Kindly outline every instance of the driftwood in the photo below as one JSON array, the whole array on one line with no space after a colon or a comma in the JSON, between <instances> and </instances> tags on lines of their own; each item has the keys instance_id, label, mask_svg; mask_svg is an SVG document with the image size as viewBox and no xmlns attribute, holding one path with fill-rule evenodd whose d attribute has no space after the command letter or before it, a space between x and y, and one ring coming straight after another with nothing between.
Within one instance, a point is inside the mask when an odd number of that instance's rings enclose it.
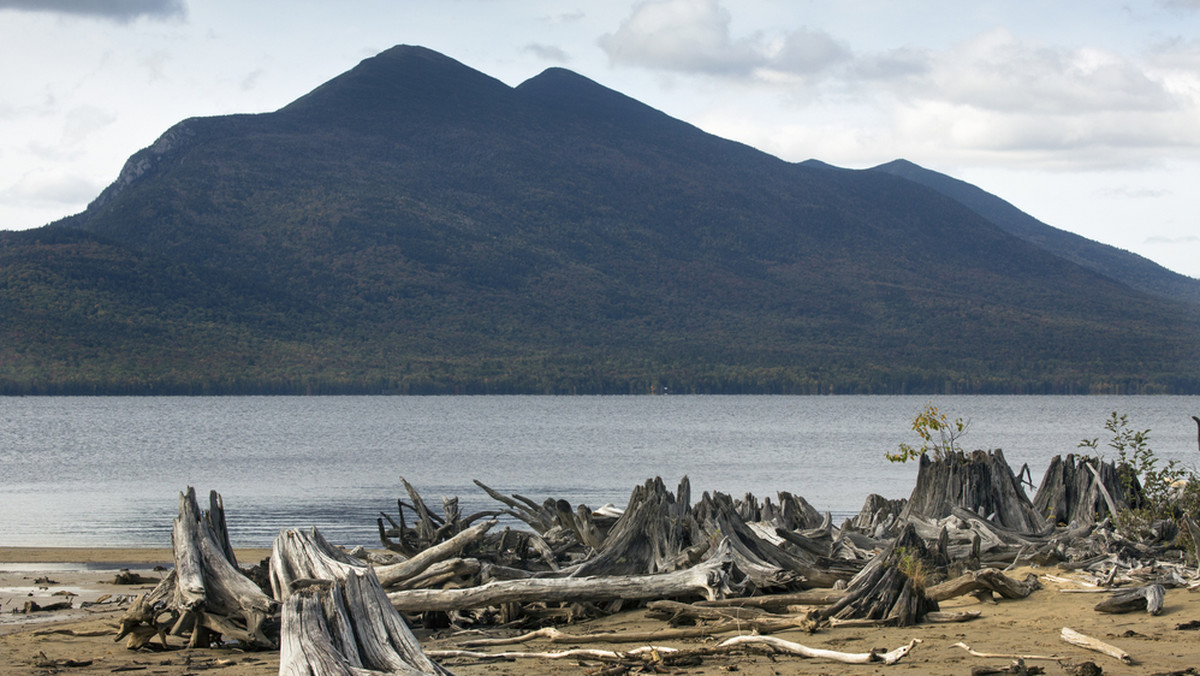
<instances>
[{"instance_id":1,"label":"driftwood","mask_svg":"<svg viewBox=\"0 0 1200 676\"><path fill-rule=\"evenodd\" d=\"M681 622L707 621L717 623L717 627L739 626L742 630L753 630L760 633L769 633L798 628L809 630L816 630L816 623L803 615L780 615L754 608L702 606L667 600L660 600L647 603L648 617L665 620L674 625ZM720 633L712 628L711 633Z\"/></svg>"},{"instance_id":2,"label":"driftwood","mask_svg":"<svg viewBox=\"0 0 1200 676\"><path fill-rule=\"evenodd\" d=\"M764 645L784 653L798 655L802 657L826 659L848 664L865 664L880 663L886 665L894 665L920 643L921 639L914 639L904 646L885 653L872 652L855 654L812 648L796 643L769 636L738 636L720 643L720 647L726 647L752 645Z\"/></svg>"},{"instance_id":3,"label":"driftwood","mask_svg":"<svg viewBox=\"0 0 1200 676\"><path fill-rule=\"evenodd\" d=\"M537 640L542 640L553 644L608 643L653 643L657 641L709 637L732 631L743 631L749 627L736 620L721 620L695 626L663 629L641 632L615 632L609 631L580 634L565 633L552 626L545 627L518 636L474 639L459 642L459 647L466 648L517 644Z\"/></svg>"},{"instance_id":4,"label":"driftwood","mask_svg":"<svg viewBox=\"0 0 1200 676\"><path fill-rule=\"evenodd\" d=\"M188 647L205 647L223 637L236 640L248 647L273 648L276 642L265 633L264 623L279 605L237 568L229 541L222 500L215 491L210 493L210 509L202 513L197 502L194 489L190 488L179 497L179 514L174 521L172 535L175 569L152 592L138 599L124 615L116 641L130 635L129 648L139 647L156 634L166 646L166 635L189 634Z\"/></svg>"},{"instance_id":5,"label":"driftwood","mask_svg":"<svg viewBox=\"0 0 1200 676\"><path fill-rule=\"evenodd\" d=\"M929 570L931 556L923 541L910 526L906 526L900 535L885 552L875 559L850 581L846 595L830 606L814 611L811 616L820 620L865 620L880 624L907 626L921 622L926 613L939 610L937 602L926 595L920 575L922 570Z\"/></svg>"},{"instance_id":6,"label":"driftwood","mask_svg":"<svg viewBox=\"0 0 1200 676\"><path fill-rule=\"evenodd\" d=\"M1125 486L1114 463L1069 454L1054 457L1048 466L1033 502L1034 507L1039 513L1048 514L1054 523L1067 524L1073 523L1088 524L1099 521L1108 516L1115 516L1124 508L1129 508L1134 497L1126 495Z\"/></svg>"},{"instance_id":7,"label":"driftwood","mask_svg":"<svg viewBox=\"0 0 1200 676\"><path fill-rule=\"evenodd\" d=\"M295 591L283 606L279 673L300 676L387 674L450 674L426 656L398 613L382 611L388 607L386 595L370 571L350 571L343 579L320 586L312 586Z\"/></svg>"},{"instance_id":8,"label":"driftwood","mask_svg":"<svg viewBox=\"0 0 1200 676\"><path fill-rule=\"evenodd\" d=\"M820 588L796 592L760 595L761 596L737 597L698 602L694 605L714 607L751 607L776 612L787 609L793 606L820 606L829 605L836 602L846 595L846 589Z\"/></svg>"},{"instance_id":9,"label":"driftwood","mask_svg":"<svg viewBox=\"0 0 1200 676\"><path fill-rule=\"evenodd\" d=\"M1126 651L1066 627L1062 627L1060 637L1065 642L1110 656L1128 665L1135 663Z\"/></svg>"},{"instance_id":10,"label":"driftwood","mask_svg":"<svg viewBox=\"0 0 1200 676\"><path fill-rule=\"evenodd\" d=\"M481 660L548 659L587 659L609 662L623 662L633 658L648 662L659 662L670 664L688 658L724 653L735 648L765 646L773 652L789 654L812 659L823 659L848 664L876 664L891 665L898 662L920 643L920 639L914 639L904 646L888 652L848 653L808 647L800 644L768 636L747 635L730 638L715 646L691 648L683 650L660 646L650 646L623 652L584 649L550 652L523 652L515 651L495 653L460 650L448 650L430 651L431 656L439 658L451 658L462 657Z\"/></svg>"},{"instance_id":11,"label":"driftwood","mask_svg":"<svg viewBox=\"0 0 1200 676\"><path fill-rule=\"evenodd\" d=\"M443 675L451 673L428 658L398 612L394 610L372 569L355 563L327 542L314 527L310 532L284 531L275 539L272 561L272 587L286 597L282 612L280 674L322 676L326 674L362 676L369 674Z\"/></svg>"},{"instance_id":12,"label":"driftwood","mask_svg":"<svg viewBox=\"0 0 1200 676\"><path fill-rule=\"evenodd\" d=\"M967 573L957 578L926 588L925 593L931 599L938 602L969 594L976 595L982 592L989 598L995 593L1006 599L1024 599L1041 586L1035 575L1030 574L1023 580L1015 580L994 569L982 569Z\"/></svg>"},{"instance_id":13,"label":"driftwood","mask_svg":"<svg viewBox=\"0 0 1200 676\"><path fill-rule=\"evenodd\" d=\"M698 534L688 516L690 509L690 483L686 477L681 480L675 495L667 491L661 479L655 478L634 489L626 508L592 556L571 573L580 576L649 574L679 570L692 564L701 552L693 554L686 551L697 542Z\"/></svg>"},{"instance_id":14,"label":"driftwood","mask_svg":"<svg viewBox=\"0 0 1200 676\"><path fill-rule=\"evenodd\" d=\"M1047 520L1034 509L999 449L990 451L953 452L937 459L931 459L926 455L920 456L917 482L900 516L901 520L914 516L937 519L948 516L955 506L984 516L994 524L1022 532L1040 532Z\"/></svg>"},{"instance_id":15,"label":"driftwood","mask_svg":"<svg viewBox=\"0 0 1200 676\"><path fill-rule=\"evenodd\" d=\"M1139 588L1120 592L1097 604L1093 609L1099 612L1119 614L1144 610L1151 615L1157 615L1161 613L1165 595L1165 588L1159 584L1153 584Z\"/></svg>"},{"instance_id":16,"label":"driftwood","mask_svg":"<svg viewBox=\"0 0 1200 676\"><path fill-rule=\"evenodd\" d=\"M376 573L381 584L386 587L398 584L421 573L431 565L456 555L468 545L478 540L496 524L496 520L490 520L459 532L449 539L428 548L414 555L406 561L392 565L377 568Z\"/></svg>"},{"instance_id":17,"label":"driftwood","mask_svg":"<svg viewBox=\"0 0 1200 676\"><path fill-rule=\"evenodd\" d=\"M420 589L399 591L387 594L393 606L403 612L447 611L511 603L597 601L620 599L632 600L654 598L699 597L712 599L727 591L733 555L731 546L725 541L718 546L715 554L703 563L685 569L654 575L600 576L562 578L541 578L518 580L500 580L469 588L433 590Z\"/></svg>"},{"instance_id":18,"label":"driftwood","mask_svg":"<svg viewBox=\"0 0 1200 676\"><path fill-rule=\"evenodd\" d=\"M1024 654L1004 654L980 652L973 649L963 642L959 642L951 646L961 648L973 656L983 658L993 659L1034 660L1060 661L1063 657L1059 656L1030 655Z\"/></svg>"}]
</instances>

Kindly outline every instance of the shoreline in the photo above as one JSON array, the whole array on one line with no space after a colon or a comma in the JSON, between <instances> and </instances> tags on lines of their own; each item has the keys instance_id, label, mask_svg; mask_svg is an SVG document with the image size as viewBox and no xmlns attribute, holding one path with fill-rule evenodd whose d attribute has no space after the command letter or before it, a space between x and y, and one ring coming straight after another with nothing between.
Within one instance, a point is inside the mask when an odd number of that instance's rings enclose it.
<instances>
[{"instance_id":1,"label":"shoreline","mask_svg":"<svg viewBox=\"0 0 1200 676\"><path fill-rule=\"evenodd\" d=\"M864 673L933 676L960 676L977 666L1004 667L1012 660L973 657L956 645L960 642L987 652L1055 654L1065 665L1091 661L1108 673L1146 675L1176 672L1200 664L1200 646L1196 633L1177 629L1179 624L1200 619L1200 593L1170 589L1160 617L1138 612L1118 616L1094 612L1095 594L1061 593L1061 589L1082 587L1074 573L1034 566L1010 572L1018 577L1031 572L1042 577L1043 587L1026 599L982 603L969 595L942 602L942 611L980 611L978 619L960 624L924 624L908 627L826 628L813 635L800 630L780 631L777 637L819 648L851 652L894 648L918 637L923 642L907 657L892 667L853 668ZM176 641L172 650L149 656L113 643L117 621L128 598L152 589L165 572L145 569L172 563L170 548L0 547L0 673L28 673L39 664L80 664L70 671L83 676L156 665L157 673L179 676L194 673L197 667L218 668L227 676L265 676L279 672L279 651L243 653L228 649L183 649ZM747 676L768 676L782 672L812 676L847 671L846 666L824 660L811 660L753 652L708 658L690 674L736 671ZM450 657L441 663L460 676L545 676L587 673L598 665L529 659L510 662ZM649 632L665 628L664 622L650 618L644 609L635 609L563 628L570 633ZM1065 644L1058 635L1064 625L1128 650L1138 663L1129 667L1105 656ZM424 650L457 649L463 638L451 632L415 628ZM26 601L47 604L64 600L70 598L72 609L24 614L19 610ZM116 585L113 580L119 564L132 564L144 579L133 585ZM607 650L627 650L638 645L581 640L579 646ZM257 561L270 552L266 549L237 549L241 565ZM512 650L553 651L563 646L537 641ZM669 640L665 643L678 648L700 645L705 639ZM1065 672L1053 661L1037 661L1049 674ZM96 566L64 569L58 566Z\"/></svg>"},{"instance_id":2,"label":"shoreline","mask_svg":"<svg viewBox=\"0 0 1200 676\"><path fill-rule=\"evenodd\" d=\"M171 547L122 547L0 546L0 567L4 564L111 564L107 567L121 564L138 565L173 565L173 556ZM241 563L255 563L270 555L270 548L235 548L235 554Z\"/></svg>"},{"instance_id":3,"label":"shoreline","mask_svg":"<svg viewBox=\"0 0 1200 676\"><path fill-rule=\"evenodd\" d=\"M1154 617L1141 612L1119 615L1095 613L1096 594L1060 593L1062 588L1076 588L1075 574L1051 568L1023 567L1010 573L1019 577L1029 572L1043 576L1043 588L1026 599L983 603L967 595L941 603L943 611L980 611L978 619L959 624L923 624L907 627L824 628L813 635L798 629L777 632L776 637L816 648L850 652L895 648L917 638L922 642L896 665L850 667L826 660L807 659L758 651L712 656L685 673L708 674L735 671L746 676L769 676L782 673L810 676L854 672L903 676L960 676L976 667L1008 667L1011 659L973 657L957 645L961 642L975 649L997 653L1054 655L1056 660L1030 660L1049 674L1067 673L1063 667L1091 661L1107 673L1146 676L1183 671L1200 663L1200 644L1194 631L1179 631L1177 624L1200 619L1200 594L1180 589L1168 590L1162 615ZM154 579L126 587L112 584L112 570L65 574L50 572L51 583L35 581L36 572L0 573L0 587L11 584L36 593L7 599L0 606L0 673L33 673L40 665L71 665L71 673L82 676L153 667L156 673L180 676L218 667L225 676L266 676L279 673L279 651L243 652L227 648L185 650L177 639L170 650L151 654L129 651L113 641L123 605L106 603L82 609L80 604L105 594L129 596L153 589ZM546 676L594 673L599 662L527 659L512 661L446 658L440 662L459 676ZM644 609L636 609L563 627L567 633L603 635L607 632L645 633L665 628L663 621L650 618ZM1107 656L1068 645L1058 637L1064 625L1129 651L1137 663L1129 667ZM61 599L54 591L71 591L75 609L23 615L10 612L28 599L47 602ZM452 632L419 627L415 630L424 650L454 650L464 638ZM577 646L603 650L629 650L643 643L614 643L584 639ZM555 651L565 646L538 641L490 651ZM81 558L89 553L85 548L34 548ZM704 644L705 638L661 641L680 649ZM92 551L95 557L113 557L121 548ZM154 559L169 550L152 549L135 552ZM0 556L29 555L27 551L0 548Z\"/></svg>"}]
</instances>

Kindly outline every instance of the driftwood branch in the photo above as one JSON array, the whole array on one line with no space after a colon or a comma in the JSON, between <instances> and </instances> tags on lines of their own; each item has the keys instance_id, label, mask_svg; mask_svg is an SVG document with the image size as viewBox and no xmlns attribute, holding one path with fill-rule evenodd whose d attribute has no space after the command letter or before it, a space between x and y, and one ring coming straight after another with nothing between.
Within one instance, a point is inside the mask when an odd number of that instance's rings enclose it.
<instances>
[{"instance_id":1,"label":"driftwood branch","mask_svg":"<svg viewBox=\"0 0 1200 676\"><path fill-rule=\"evenodd\" d=\"M987 659L1040 660L1058 661L1063 658L1060 656L1028 655L1024 654L1013 654L991 653L976 651L961 641L951 646L961 648L973 656Z\"/></svg>"},{"instance_id":2,"label":"driftwood branch","mask_svg":"<svg viewBox=\"0 0 1200 676\"><path fill-rule=\"evenodd\" d=\"M722 653L736 647L765 646L773 651L813 659L824 659L847 664L895 664L920 643L920 639L914 639L906 645L887 652L847 653L810 647L769 636L743 635L730 638L715 646L691 648L683 650L660 646L647 646L629 651L607 651L591 649L579 649L551 652L506 652L492 653L462 650L446 650L430 651L430 656L440 659L462 657L487 660L538 659L589 659L611 662L622 661L638 657L651 661L656 661L665 657L702 656Z\"/></svg>"},{"instance_id":3,"label":"driftwood branch","mask_svg":"<svg viewBox=\"0 0 1200 676\"><path fill-rule=\"evenodd\" d=\"M400 563L377 568L375 573L384 587L392 586L421 573L431 565L456 555L467 546L483 537L486 532L496 524L497 520L489 520L460 532L449 539L428 548Z\"/></svg>"},{"instance_id":4,"label":"driftwood branch","mask_svg":"<svg viewBox=\"0 0 1200 676\"><path fill-rule=\"evenodd\" d=\"M717 553L706 562L681 570L653 575L599 576L564 578L541 578L517 580L500 580L469 588L436 590L421 589L392 592L388 595L392 605L403 612L448 611L510 603L581 601L596 601L616 599L634 600L652 598L699 597L714 599L725 589L732 555L727 543L721 543Z\"/></svg>"},{"instance_id":5,"label":"driftwood branch","mask_svg":"<svg viewBox=\"0 0 1200 676\"><path fill-rule=\"evenodd\" d=\"M848 664L862 664L881 663L887 665L895 664L920 643L921 639L913 639L906 645L885 653L872 652L864 653L848 653L808 647L800 644L769 636L738 636L722 642L719 647L725 648L734 646L763 645L782 652L808 658L821 658Z\"/></svg>"},{"instance_id":6,"label":"driftwood branch","mask_svg":"<svg viewBox=\"0 0 1200 676\"><path fill-rule=\"evenodd\" d=\"M1128 665L1135 663L1126 651L1083 634L1067 627L1062 627L1060 636L1062 640L1073 645L1104 654L1114 658Z\"/></svg>"}]
</instances>

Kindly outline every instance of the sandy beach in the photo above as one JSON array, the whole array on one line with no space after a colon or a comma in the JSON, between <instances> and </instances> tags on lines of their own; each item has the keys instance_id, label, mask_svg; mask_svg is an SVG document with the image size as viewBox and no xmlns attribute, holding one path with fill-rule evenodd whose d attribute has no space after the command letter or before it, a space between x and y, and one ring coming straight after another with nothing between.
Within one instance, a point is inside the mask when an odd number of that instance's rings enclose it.
<instances>
[{"instance_id":1,"label":"sandy beach","mask_svg":"<svg viewBox=\"0 0 1200 676\"><path fill-rule=\"evenodd\" d=\"M1005 667L1011 659L973 656L955 644L963 643L981 653L1053 656L1062 660L1027 660L1027 665L1044 667L1046 674L1071 673L1066 666L1091 661L1108 674L1147 674L1200 673L1200 630L1176 627L1200 620L1200 593L1168 589L1163 613L1157 617L1140 613L1105 615L1092 610L1103 594L1063 592L1083 585L1046 579L1045 574L1070 579L1072 575L1053 569L1022 569L1010 572L1018 577L1030 571L1043 576L1043 588L1027 599L986 604L968 596L942 603L943 610L979 610L982 616L970 622L898 628L831 628L811 634L801 631L782 632L774 636L811 647L850 652L895 649L916 638L922 642L896 665L850 665L754 650L704 657L698 664L666 668L663 673L694 674L738 673L753 676L784 674L969 674L974 667ZM169 549L0 548L0 674L95 674L131 671L178 676L208 670L232 676L278 673L277 652L244 653L235 649L134 652L113 641L122 599L151 589L170 559ZM453 658L441 661L456 674L500 675L577 673L596 674L603 668L601 662L575 659L520 659L505 661ZM607 631L643 632L663 629L667 625L636 610L598 620L559 627L563 632L575 635ZM1132 665L1064 643L1058 636L1065 626L1126 650L1136 663ZM587 641L553 644L540 640L524 644L479 649L491 652L509 651L548 652L580 647L622 651L642 644ZM426 650L457 649L470 635L416 629ZM715 644L713 639L658 640L654 644L682 648ZM114 584L114 579L122 567L148 580L140 584ZM21 612L28 601L43 606L66 601L73 607L64 610ZM245 566L268 555L268 550L239 550L238 559Z\"/></svg>"}]
</instances>

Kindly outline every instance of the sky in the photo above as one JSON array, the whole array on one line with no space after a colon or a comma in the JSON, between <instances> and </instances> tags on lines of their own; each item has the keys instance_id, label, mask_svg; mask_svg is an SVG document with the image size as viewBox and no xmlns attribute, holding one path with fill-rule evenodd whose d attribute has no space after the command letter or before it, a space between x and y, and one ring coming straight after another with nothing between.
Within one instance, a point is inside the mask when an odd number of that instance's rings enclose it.
<instances>
[{"instance_id":1,"label":"sky","mask_svg":"<svg viewBox=\"0 0 1200 676\"><path fill-rule=\"evenodd\" d=\"M1140 254L1174 271L1200 277L1200 0L626 0L288 0L0 0L0 230L37 227L82 210L117 176L126 159L185 117L274 111L380 51L398 44L423 45L514 86L550 67L565 67L723 138L735 139L792 162L814 158L846 168L866 168L901 158L975 184L1053 226Z\"/></svg>"}]
</instances>

